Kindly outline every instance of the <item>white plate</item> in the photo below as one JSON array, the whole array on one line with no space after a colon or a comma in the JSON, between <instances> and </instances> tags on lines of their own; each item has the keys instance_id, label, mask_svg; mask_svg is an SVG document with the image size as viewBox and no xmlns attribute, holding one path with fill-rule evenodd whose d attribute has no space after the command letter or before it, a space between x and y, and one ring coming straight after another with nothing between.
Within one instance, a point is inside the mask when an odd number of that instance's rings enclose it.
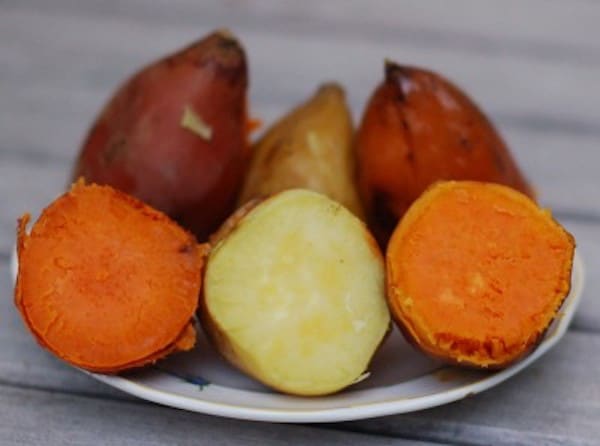
<instances>
[{"instance_id":1,"label":"white plate","mask_svg":"<svg viewBox=\"0 0 600 446\"><path fill-rule=\"evenodd\" d=\"M138 397L161 404L187 410L233 418L277 422L334 422L410 412L449 403L496 386L531 364L556 344L565 333L580 300L584 279L583 263L576 253L574 261L571 291L562 308L560 315L549 328L544 339L535 351L523 360L500 372L484 372L448 367L429 359L412 348L395 329L372 363L370 376L346 390L332 396L304 398L275 393L237 371L222 360L202 336L193 351L176 355L149 368L120 376L112 376L88 373L93 377L111 386ZM16 256L12 255L12 277L16 277Z\"/></svg>"}]
</instances>

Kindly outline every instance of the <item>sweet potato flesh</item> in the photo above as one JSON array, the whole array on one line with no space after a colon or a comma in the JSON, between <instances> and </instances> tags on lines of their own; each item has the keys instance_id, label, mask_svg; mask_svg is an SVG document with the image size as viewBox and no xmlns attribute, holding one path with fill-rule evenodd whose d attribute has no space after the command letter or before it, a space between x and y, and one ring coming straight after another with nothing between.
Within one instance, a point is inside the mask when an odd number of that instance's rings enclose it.
<instances>
[{"instance_id":1,"label":"sweet potato flesh","mask_svg":"<svg viewBox=\"0 0 600 446\"><path fill-rule=\"evenodd\" d=\"M574 243L571 236L543 210L522 194L503 186L471 182L446 182L435 186L424 194L412 207L394 232L388 250L388 295L393 313L405 332L425 351L451 361L485 367L499 367L514 361L532 348L552 321L569 290Z\"/></svg>"},{"instance_id":2,"label":"sweet potato flesh","mask_svg":"<svg viewBox=\"0 0 600 446\"><path fill-rule=\"evenodd\" d=\"M162 214L134 199L108 187L78 185L46 208L28 236L25 231L27 218L20 220L19 241L19 271L16 292L16 303L27 325L40 343L61 358L75 365L92 371L113 372L150 362L174 350L192 348L196 336L190 322L197 307L203 258L194 238Z\"/></svg>"},{"instance_id":3,"label":"sweet potato flesh","mask_svg":"<svg viewBox=\"0 0 600 446\"><path fill-rule=\"evenodd\" d=\"M383 261L374 241L361 222L340 205L319 194L303 190L291 190L277 195L254 208L240 220L236 228L213 248L207 264L204 295L205 312L203 317L209 333L223 354L238 367L277 390L300 395L317 395L331 393L350 385L365 372L372 356L389 327L389 312L385 303Z\"/></svg>"}]
</instances>

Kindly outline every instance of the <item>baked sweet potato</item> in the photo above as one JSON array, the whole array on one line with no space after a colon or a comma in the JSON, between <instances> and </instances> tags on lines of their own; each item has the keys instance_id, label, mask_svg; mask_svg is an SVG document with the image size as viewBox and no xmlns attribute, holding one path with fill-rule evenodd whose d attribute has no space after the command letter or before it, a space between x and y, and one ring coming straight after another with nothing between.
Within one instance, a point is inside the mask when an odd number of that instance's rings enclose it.
<instances>
[{"instance_id":1,"label":"baked sweet potato","mask_svg":"<svg viewBox=\"0 0 600 446\"><path fill-rule=\"evenodd\" d=\"M203 245L197 245L195 238L163 214L135 199L109 187L77 183L72 189L49 205L43 212L28 234L25 229L30 216L26 215L19 220L18 237L18 274L15 292L15 303L26 325L40 344L60 358L76 366L95 372L114 373L153 362L172 352L191 349L195 342L195 331L191 322L197 308L205 253Z\"/></svg>"},{"instance_id":2,"label":"baked sweet potato","mask_svg":"<svg viewBox=\"0 0 600 446\"><path fill-rule=\"evenodd\" d=\"M203 294L199 316L210 339L227 360L250 375L279 391L300 395L320 395L335 392L348 386L363 376L373 355L389 328L390 318L384 295L384 274L383 259L376 243L362 222L338 203L312 191L297 189L281 192L264 201L251 203L236 213L214 240L205 270Z\"/></svg>"},{"instance_id":3,"label":"baked sweet potato","mask_svg":"<svg viewBox=\"0 0 600 446\"><path fill-rule=\"evenodd\" d=\"M295 108L272 126L253 148L251 161L238 204L243 204L254 198L262 198L287 189L304 188L320 192L339 202L360 218L364 218L364 214L358 194L355 178L355 162L353 148L353 125L342 87L334 83L330 83L321 86L309 100Z\"/></svg>"},{"instance_id":4,"label":"baked sweet potato","mask_svg":"<svg viewBox=\"0 0 600 446\"><path fill-rule=\"evenodd\" d=\"M246 57L240 44L229 32L217 31L197 42L142 69L117 90L94 123L83 145L74 170L73 179L83 176L90 182L110 185L132 195L166 213L203 240L226 219L233 209L245 171L248 156L246 103L247 77Z\"/></svg>"},{"instance_id":5,"label":"baked sweet potato","mask_svg":"<svg viewBox=\"0 0 600 446\"><path fill-rule=\"evenodd\" d=\"M369 223L375 235L384 247L398 221L417 197L432 183L442 180L473 180L500 183L514 188L533 198L533 192L518 167L501 137L486 116L464 92L438 74L415 67L402 66L386 61L384 80L376 89L367 105L357 136L358 179L361 196L369 217Z\"/></svg>"},{"instance_id":6,"label":"baked sweet potato","mask_svg":"<svg viewBox=\"0 0 600 446\"><path fill-rule=\"evenodd\" d=\"M474 182L441 182L428 189L408 210L391 237L386 256L388 302L394 318L409 340L426 353L452 363L490 369L505 367L527 354L539 343L569 292L575 243L572 236L544 210L523 194L511 188L497 184Z\"/></svg>"}]
</instances>

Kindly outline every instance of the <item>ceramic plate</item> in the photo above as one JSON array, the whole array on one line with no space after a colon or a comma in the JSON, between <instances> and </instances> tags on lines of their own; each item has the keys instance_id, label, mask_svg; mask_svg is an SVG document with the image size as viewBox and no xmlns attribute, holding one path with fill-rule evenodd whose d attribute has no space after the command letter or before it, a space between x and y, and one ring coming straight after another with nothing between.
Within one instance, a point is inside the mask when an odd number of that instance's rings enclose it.
<instances>
[{"instance_id":1,"label":"ceramic plate","mask_svg":"<svg viewBox=\"0 0 600 446\"><path fill-rule=\"evenodd\" d=\"M478 393L495 386L527 367L555 345L565 333L577 307L581 295L584 279L583 263L576 253L574 262L571 291L564 304L559 317L555 320L538 348L523 360L500 372L481 372L445 366L426 357L413 349L402 337L396 328L375 357L368 376L362 381L339 393L331 396L306 398L289 396L276 393L240 373L224 362L202 336L193 351L175 355L147 369L118 376L111 376L89 373L93 377L111 386L138 397L161 404L191 411L241 419L278 422L332 422L358 419L409 412L441 405ZM14 278L16 270L16 257L13 255L12 269Z\"/></svg>"}]
</instances>

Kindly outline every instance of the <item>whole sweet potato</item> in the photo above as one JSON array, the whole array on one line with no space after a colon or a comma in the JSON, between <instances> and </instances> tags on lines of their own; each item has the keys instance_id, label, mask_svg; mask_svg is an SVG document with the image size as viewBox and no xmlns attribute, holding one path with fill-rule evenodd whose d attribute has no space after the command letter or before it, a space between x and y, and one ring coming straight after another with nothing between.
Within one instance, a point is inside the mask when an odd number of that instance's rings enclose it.
<instances>
[{"instance_id":1,"label":"whole sweet potato","mask_svg":"<svg viewBox=\"0 0 600 446\"><path fill-rule=\"evenodd\" d=\"M240 196L239 204L243 204L254 198L261 198L287 189L296 188L309 189L326 195L342 204L360 218L364 218L364 212L359 197L355 177L355 157L353 151L353 127L350 112L346 103L344 90L338 84L329 83L321 86L311 98L291 111L272 126L253 148L252 157L246 178Z\"/></svg>"},{"instance_id":2,"label":"whole sweet potato","mask_svg":"<svg viewBox=\"0 0 600 446\"><path fill-rule=\"evenodd\" d=\"M232 210L243 176L247 155L247 120L246 111L247 69L244 51L235 37L224 31L217 31L184 49L160 60L139 71L118 90L102 111L90 131L84 143L74 170L74 179L82 176L89 181L110 185L135 196L167 214L192 231L202 240L223 221Z\"/></svg>"},{"instance_id":3,"label":"whole sweet potato","mask_svg":"<svg viewBox=\"0 0 600 446\"><path fill-rule=\"evenodd\" d=\"M439 180L475 180L505 184L533 197L533 192L517 166L506 145L492 124L472 100L457 87L439 75L419 68L402 66L386 61L384 82L377 87L366 108L357 137L357 148L359 188L374 232L380 243L385 244L396 224L414 200L430 185Z\"/></svg>"}]
</instances>

